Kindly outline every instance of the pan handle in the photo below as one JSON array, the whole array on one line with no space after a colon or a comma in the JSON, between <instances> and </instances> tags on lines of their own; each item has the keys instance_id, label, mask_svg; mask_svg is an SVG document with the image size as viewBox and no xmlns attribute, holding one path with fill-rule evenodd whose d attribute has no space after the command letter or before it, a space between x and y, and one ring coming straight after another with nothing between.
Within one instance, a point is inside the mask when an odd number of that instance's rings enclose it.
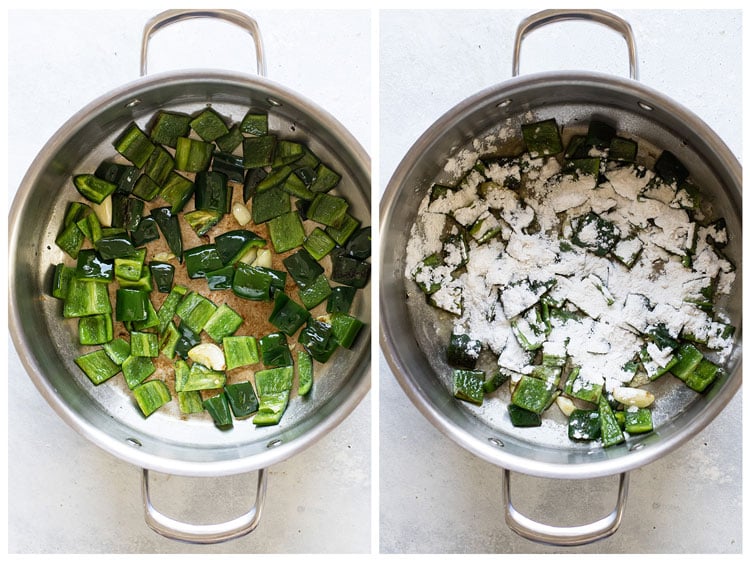
<instances>
[{"instance_id":1,"label":"pan handle","mask_svg":"<svg viewBox=\"0 0 750 562\"><path fill-rule=\"evenodd\" d=\"M571 10L561 9L559 10L546 10L533 14L522 21L517 28L513 54L512 76L519 76L521 44L525 36L532 31L545 25L561 21L578 20L590 21L601 24L619 33L625 39L628 50L630 79L639 80L638 60L633 32L629 23L618 16L602 10L588 9L579 9Z\"/></svg>"},{"instance_id":2,"label":"pan handle","mask_svg":"<svg viewBox=\"0 0 750 562\"><path fill-rule=\"evenodd\" d=\"M620 474L616 506L612 512L600 520L590 523L577 526L563 527L549 525L535 521L517 511L512 504L510 490L511 472L504 468L503 499L505 506L505 517L507 525L515 532L525 538L538 542L559 546L571 546L587 544L610 536L617 530L621 522L627 497L629 480L629 473L625 472Z\"/></svg>"},{"instance_id":3,"label":"pan handle","mask_svg":"<svg viewBox=\"0 0 750 562\"><path fill-rule=\"evenodd\" d=\"M142 495L146 522L152 530L168 538L192 543L205 544L215 544L246 535L256 528L260 519L265 498L267 485L267 469L263 468L258 471L257 490L255 504L245 513L230 521L212 524L194 524L180 521L172 518L157 510L152 504L149 489L149 472L146 468L142 470Z\"/></svg>"},{"instance_id":4,"label":"pan handle","mask_svg":"<svg viewBox=\"0 0 750 562\"><path fill-rule=\"evenodd\" d=\"M140 75L144 77L147 73L148 45L151 36L159 30L174 23L188 19L203 18L209 18L220 19L236 25L250 34L254 42L258 75L266 77L266 65L263 44L259 28L256 21L247 15L237 10L223 9L189 10L175 10L163 11L150 19L145 25L141 44Z\"/></svg>"}]
</instances>

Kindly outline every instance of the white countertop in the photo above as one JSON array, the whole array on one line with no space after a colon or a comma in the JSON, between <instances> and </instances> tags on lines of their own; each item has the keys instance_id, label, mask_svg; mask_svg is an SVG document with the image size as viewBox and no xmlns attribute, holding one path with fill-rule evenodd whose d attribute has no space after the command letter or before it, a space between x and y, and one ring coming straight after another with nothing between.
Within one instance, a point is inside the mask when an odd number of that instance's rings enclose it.
<instances>
[{"instance_id":1,"label":"white countertop","mask_svg":"<svg viewBox=\"0 0 750 562\"><path fill-rule=\"evenodd\" d=\"M151 531L144 523L139 468L117 459L84 439L55 414L32 384L8 338L8 449L9 453L8 542L9 553L295 553L370 553L370 510L371 400L369 394L347 419L316 444L289 459L270 467L265 509L257 529L245 537L220 545L198 546L171 541ZM60 126L90 101L138 78L141 34L146 21L159 11L10 11L9 16L9 204L31 161ZM370 106L370 11L254 11L263 38L267 62L267 77L319 105L346 126L369 153L371 117ZM207 68L213 66L256 74L254 52L249 36L223 22L193 20L158 32L150 43L149 71L153 73L180 68ZM255 475L210 479L156 476L152 486L156 503L166 512L195 522L214 522L239 515L254 502Z\"/></svg>"},{"instance_id":2,"label":"white countertop","mask_svg":"<svg viewBox=\"0 0 750 562\"><path fill-rule=\"evenodd\" d=\"M501 491L502 469L468 453L430 424L403 393L381 354L380 359L380 535L381 553L737 553L742 551L741 395L737 395L710 426L669 455L632 472L629 493L621 527L612 537L583 547L555 548L530 542L512 533L504 522ZM517 24L533 10L495 11L450 11L385 11L380 14L380 189L381 195L398 164L421 133L447 111L471 95L510 78L513 41ZM714 13L688 10L678 12L614 10L632 25L638 50L641 81L681 103L709 124L737 156L741 155L741 15L738 11ZM627 55L622 38L599 25L570 22L541 29L529 35L522 48L521 75L543 70L581 69L627 76ZM514 474L512 487L514 502L522 512L551 524L589 522L582 505L601 518L613 509L618 477L614 476L589 482L550 480Z\"/></svg>"}]
</instances>

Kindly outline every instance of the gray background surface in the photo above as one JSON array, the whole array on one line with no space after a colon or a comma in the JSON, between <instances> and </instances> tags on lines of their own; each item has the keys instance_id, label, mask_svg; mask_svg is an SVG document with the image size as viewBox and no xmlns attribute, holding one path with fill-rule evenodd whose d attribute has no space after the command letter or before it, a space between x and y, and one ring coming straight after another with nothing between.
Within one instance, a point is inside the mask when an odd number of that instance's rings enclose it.
<instances>
[{"instance_id":1,"label":"gray background surface","mask_svg":"<svg viewBox=\"0 0 750 562\"><path fill-rule=\"evenodd\" d=\"M246 537L228 543L203 547L174 542L152 532L143 521L139 469L106 453L82 438L53 412L33 386L8 339L8 520L8 547L10 553L294 553L370 553L371 516L370 457L371 448L370 395L342 424L307 450L270 468L266 508L258 528ZM35 155L62 124L93 99L138 78L141 34L145 22L159 11L10 11L9 16L9 203ZM370 151L370 11L248 11L258 22L265 45L268 78L317 103L340 121ZM249 35L223 22L203 20L182 23L157 33L150 44L149 71L153 73L180 68L222 68L255 74L254 52ZM153 500L164 512L196 522L215 522L241 515L254 502L255 476L251 474L223 479L192 479L154 475Z\"/></svg>"},{"instance_id":2,"label":"gray background surface","mask_svg":"<svg viewBox=\"0 0 750 562\"><path fill-rule=\"evenodd\" d=\"M440 433L418 412L403 392L380 354L380 536L382 553L737 553L742 551L741 395L737 395L709 427L673 453L631 473L630 491L621 528L611 538L583 547L558 548L532 543L517 536L505 526L501 496L501 469L470 454ZM401 159L423 131L449 109L472 94L510 78L513 40L518 23L533 11L384 11L380 17L380 155L381 193ZM741 13L685 10L680 12L613 10L632 24L639 53L642 81L689 108L711 126L737 156L741 155ZM583 69L627 76L627 54L621 37L595 24L566 23L534 31L522 45L521 74L544 70ZM587 482L551 480L513 475L513 502L522 512L551 524L581 524L606 515L614 506L617 476Z\"/></svg>"}]
</instances>

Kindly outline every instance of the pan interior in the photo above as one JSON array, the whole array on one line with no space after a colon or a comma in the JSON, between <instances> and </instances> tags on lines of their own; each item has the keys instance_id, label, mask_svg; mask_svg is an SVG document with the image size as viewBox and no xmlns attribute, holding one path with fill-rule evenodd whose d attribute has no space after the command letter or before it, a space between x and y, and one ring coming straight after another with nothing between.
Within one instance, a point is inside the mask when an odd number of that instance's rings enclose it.
<instances>
[{"instance_id":1,"label":"pan interior","mask_svg":"<svg viewBox=\"0 0 750 562\"><path fill-rule=\"evenodd\" d=\"M728 401L740 385L741 327L741 205L739 164L715 135L697 118L658 93L632 82L591 73L571 74L545 73L523 77L476 94L443 116L415 143L392 177L381 204L381 342L394 374L417 407L440 429L467 449L496 464L539 476L582 477L615 473L649 461L684 441L709 422ZM716 215L725 217L731 238L726 254L738 268L732 296L721 304L737 329L735 347L726 368L732 374L701 396L665 376L656 383L657 399L654 412L656 431L630 439L626 445L610 448L573 443L547 426L531 431L512 428L505 412L509 391L505 388L479 408L452 398L451 370L443 359L452 325L449 315L428 305L418 286L404 276L406 248L420 202L434 183L450 184L482 154L514 155L522 146L519 125L555 117L565 140L586 130L589 121L596 118L612 124L620 135L638 140L639 162L650 167L663 149L669 149L685 164ZM551 424L565 423L562 417L556 419L553 407Z\"/></svg>"},{"instance_id":2,"label":"pan interior","mask_svg":"<svg viewBox=\"0 0 750 562\"><path fill-rule=\"evenodd\" d=\"M75 195L70 176L93 171L100 162L116 155L112 142L132 120L146 128L150 118L160 109L191 114L209 105L233 122L239 122L249 109L269 113L269 129L287 139L301 141L343 176L336 190L348 199L351 214L370 224L370 161L356 140L331 116L307 100L267 80L230 73L182 72L150 76L98 99L70 119L46 145L23 180L11 212L11 331L21 358L34 383L63 418L81 433L117 456L142 466L167 472L197 475L240 472L270 465L311 444L346 417L369 390L370 289L359 290L351 311L366 324L352 350L340 349L326 365L316 365L314 389L304 400L294 396L279 426L255 427L251 419L237 421L233 429L220 432L207 415L183 420L175 400L145 420L125 385L110 381L94 387L72 360L80 354L75 323L62 320L61 302L49 296L53 266L65 259L55 242L66 206Z\"/></svg>"}]
</instances>

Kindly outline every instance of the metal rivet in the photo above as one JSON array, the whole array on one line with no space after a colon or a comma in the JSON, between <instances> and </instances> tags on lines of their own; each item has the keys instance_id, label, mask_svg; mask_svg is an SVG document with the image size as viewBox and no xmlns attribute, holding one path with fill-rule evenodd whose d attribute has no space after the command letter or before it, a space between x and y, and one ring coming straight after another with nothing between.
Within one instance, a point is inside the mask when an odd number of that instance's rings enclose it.
<instances>
[{"instance_id":1,"label":"metal rivet","mask_svg":"<svg viewBox=\"0 0 750 562\"><path fill-rule=\"evenodd\" d=\"M267 444L267 448L273 448L278 446L282 444L282 440L280 439L274 439Z\"/></svg>"},{"instance_id":2,"label":"metal rivet","mask_svg":"<svg viewBox=\"0 0 750 562\"><path fill-rule=\"evenodd\" d=\"M269 98L271 97L267 98L268 103L274 106L281 106L282 104L281 102L273 98Z\"/></svg>"},{"instance_id":3,"label":"metal rivet","mask_svg":"<svg viewBox=\"0 0 750 562\"><path fill-rule=\"evenodd\" d=\"M512 103L512 99L508 98L496 104L496 107L499 108L504 108L508 106Z\"/></svg>"},{"instance_id":4,"label":"metal rivet","mask_svg":"<svg viewBox=\"0 0 750 562\"><path fill-rule=\"evenodd\" d=\"M653 111L654 109L654 107L642 101L639 101L638 104L641 108L647 111Z\"/></svg>"},{"instance_id":5,"label":"metal rivet","mask_svg":"<svg viewBox=\"0 0 750 562\"><path fill-rule=\"evenodd\" d=\"M132 438L127 438L126 441L129 445L136 447L141 447L142 443L138 440L134 438L130 437Z\"/></svg>"},{"instance_id":6,"label":"metal rivet","mask_svg":"<svg viewBox=\"0 0 750 562\"><path fill-rule=\"evenodd\" d=\"M645 447L644 443L637 443L632 446L631 446L629 450L632 451L636 451L644 448Z\"/></svg>"},{"instance_id":7,"label":"metal rivet","mask_svg":"<svg viewBox=\"0 0 750 562\"><path fill-rule=\"evenodd\" d=\"M504 443L499 439L495 437L490 437L489 436L488 441L494 445L500 447L504 447Z\"/></svg>"},{"instance_id":8,"label":"metal rivet","mask_svg":"<svg viewBox=\"0 0 750 562\"><path fill-rule=\"evenodd\" d=\"M129 109L134 107L140 104L141 102L141 100L137 98L135 98L129 102L125 105L125 108Z\"/></svg>"}]
</instances>

